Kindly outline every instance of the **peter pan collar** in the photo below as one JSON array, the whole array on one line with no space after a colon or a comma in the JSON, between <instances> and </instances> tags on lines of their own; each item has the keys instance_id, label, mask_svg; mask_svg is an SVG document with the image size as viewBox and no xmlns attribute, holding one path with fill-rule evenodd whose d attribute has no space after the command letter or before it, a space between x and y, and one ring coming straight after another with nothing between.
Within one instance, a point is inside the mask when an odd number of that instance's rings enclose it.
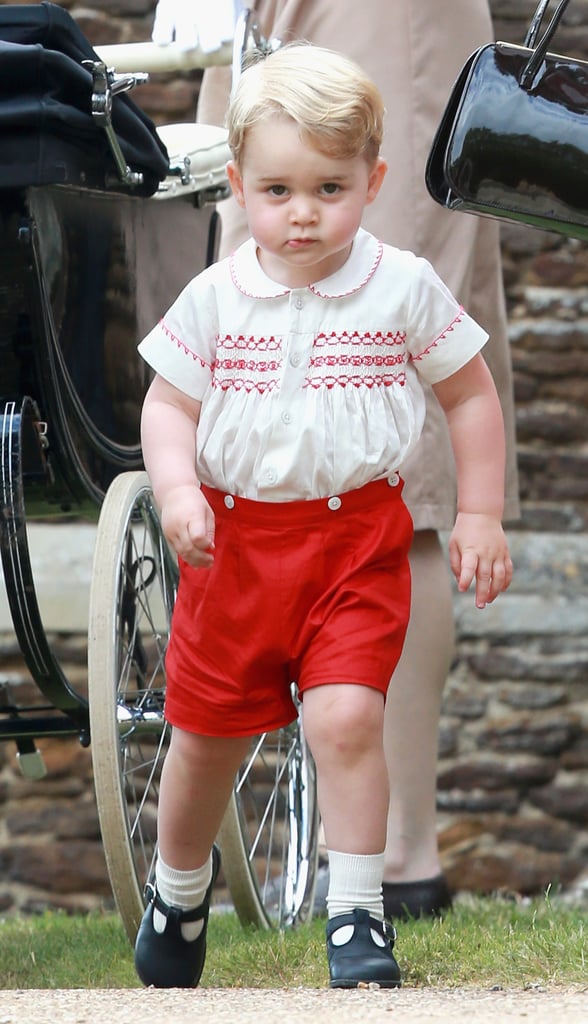
<instances>
[{"instance_id":1,"label":"peter pan collar","mask_svg":"<svg viewBox=\"0 0 588 1024\"><path fill-rule=\"evenodd\" d=\"M344 297L360 290L371 279L382 259L383 247L382 243L361 227L354 239L351 252L345 264L335 273L327 278L308 286L309 291L320 297L327 299ZM256 255L256 243L251 237L235 251L229 259L230 271L233 282L242 294L254 299L273 298L287 295L294 290L274 281L266 275L260 265Z\"/></svg>"}]
</instances>

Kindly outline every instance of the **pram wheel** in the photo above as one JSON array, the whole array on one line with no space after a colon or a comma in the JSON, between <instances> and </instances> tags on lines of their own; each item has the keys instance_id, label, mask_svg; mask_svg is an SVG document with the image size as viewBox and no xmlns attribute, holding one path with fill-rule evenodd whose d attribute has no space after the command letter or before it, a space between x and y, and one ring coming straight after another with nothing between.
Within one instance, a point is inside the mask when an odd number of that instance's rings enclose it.
<instances>
[{"instance_id":1,"label":"pram wheel","mask_svg":"<svg viewBox=\"0 0 588 1024\"><path fill-rule=\"evenodd\" d=\"M318 856L319 815L317 802L315 766L305 741L300 716L294 723L275 732L264 734L254 739L250 753L241 766L219 836L222 850L224 871L238 916L244 925L251 924L264 928L286 928L310 920L312 915Z\"/></svg>"},{"instance_id":2,"label":"pram wheel","mask_svg":"<svg viewBox=\"0 0 588 1024\"><path fill-rule=\"evenodd\" d=\"M125 472L116 477L108 490L102 506L97 531L90 598L88 668L91 744L95 790L105 856L114 897L129 938L133 943L144 909L143 889L153 873L156 850L156 816L160 774L168 741L168 728L162 715L165 687L164 660L177 582L177 564L162 534L148 479L144 472Z\"/></svg>"}]
</instances>

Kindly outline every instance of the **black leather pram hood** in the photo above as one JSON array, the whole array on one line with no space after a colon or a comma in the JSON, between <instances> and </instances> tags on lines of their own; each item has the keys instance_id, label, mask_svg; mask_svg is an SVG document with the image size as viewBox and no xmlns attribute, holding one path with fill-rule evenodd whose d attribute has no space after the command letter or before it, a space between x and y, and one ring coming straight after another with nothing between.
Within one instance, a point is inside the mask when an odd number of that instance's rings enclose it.
<instances>
[{"instance_id":1,"label":"black leather pram hood","mask_svg":"<svg viewBox=\"0 0 588 1024\"><path fill-rule=\"evenodd\" d=\"M105 131L93 120L91 112L92 75L80 62L99 58L69 13L56 4L44 2L30 5L11 4L0 6L0 189L53 183L79 185L141 195L151 195L168 172L168 154L152 122L127 94L120 93L112 99L112 122L124 157L131 170L144 173L143 184L132 187L123 185L118 176Z\"/></svg>"}]
</instances>

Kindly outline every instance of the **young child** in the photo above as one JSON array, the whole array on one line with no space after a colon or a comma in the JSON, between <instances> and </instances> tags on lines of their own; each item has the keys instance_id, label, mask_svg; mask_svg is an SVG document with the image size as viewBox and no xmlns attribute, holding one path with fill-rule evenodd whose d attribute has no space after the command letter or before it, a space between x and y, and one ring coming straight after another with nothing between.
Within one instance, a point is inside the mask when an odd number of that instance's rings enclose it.
<instances>
[{"instance_id":1,"label":"young child","mask_svg":"<svg viewBox=\"0 0 588 1024\"><path fill-rule=\"evenodd\" d=\"M413 527L402 497L401 466L419 437L425 412L419 376L433 385L448 421L458 475L458 512L449 547L451 567L462 592L475 580L475 604L482 609L511 583L512 565L501 523L504 483L504 438L498 395L480 352L488 336L457 303L426 261L381 243L360 227L364 207L375 200L387 167L379 155L384 113L379 91L356 64L338 54L306 44L289 44L243 72L229 108L230 185L247 215L252 238L232 255L194 278L138 349L156 373L144 403L142 429L144 457L167 538L179 556L181 576L167 657L166 716L174 729L161 780L156 888L138 933L134 961L142 982L160 987L197 986L204 964L209 901L219 862L214 841L239 767L253 735L282 727L296 717L289 686L295 680L302 703L304 731L317 766L319 804L329 856L327 951L331 987L354 987L366 981L392 988L401 982L383 915L382 880L388 794L382 735L385 693L402 648L410 607L409 549Z\"/></svg>"}]
</instances>

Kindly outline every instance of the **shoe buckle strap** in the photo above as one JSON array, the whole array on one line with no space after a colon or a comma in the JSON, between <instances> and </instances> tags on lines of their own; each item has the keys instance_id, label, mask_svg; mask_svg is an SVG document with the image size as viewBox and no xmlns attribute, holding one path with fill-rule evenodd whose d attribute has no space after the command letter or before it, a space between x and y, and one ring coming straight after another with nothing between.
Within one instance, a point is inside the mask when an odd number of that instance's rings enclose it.
<instances>
[{"instance_id":1,"label":"shoe buckle strap","mask_svg":"<svg viewBox=\"0 0 588 1024\"><path fill-rule=\"evenodd\" d=\"M160 896L155 886L151 883L147 883L144 889L145 898L148 903L153 903L154 907L164 915L169 920L175 920L178 924L194 922L203 919L206 923L209 913L209 905L207 901L197 907L190 910L183 910L177 907L168 905Z\"/></svg>"},{"instance_id":2,"label":"shoe buckle strap","mask_svg":"<svg viewBox=\"0 0 588 1024\"><path fill-rule=\"evenodd\" d=\"M151 882L147 882L144 887L143 893L144 895L146 904L150 903L154 901L156 895L156 891L155 887Z\"/></svg>"}]
</instances>

